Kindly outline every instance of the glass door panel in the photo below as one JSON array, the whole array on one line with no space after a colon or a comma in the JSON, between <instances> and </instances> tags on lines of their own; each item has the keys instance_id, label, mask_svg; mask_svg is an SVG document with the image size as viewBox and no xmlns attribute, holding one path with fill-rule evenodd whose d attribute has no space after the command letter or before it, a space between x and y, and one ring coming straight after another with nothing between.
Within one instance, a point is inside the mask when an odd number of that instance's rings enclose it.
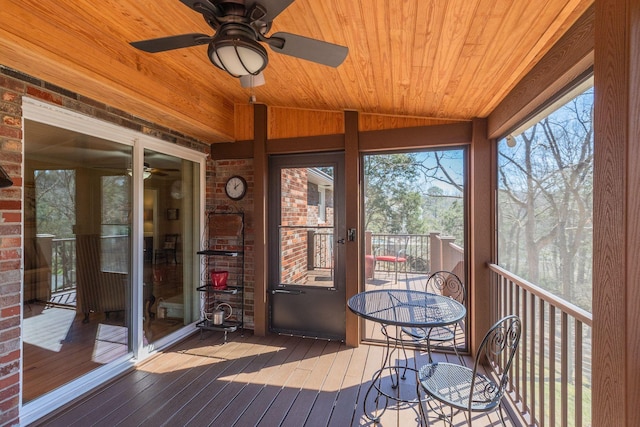
<instances>
[{"instance_id":1,"label":"glass door panel","mask_svg":"<svg viewBox=\"0 0 640 427\"><path fill-rule=\"evenodd\" d=\"M145 344L153 343L188 324L196 320L194 310L193 269L191 268L194 255L192 242L198 239L198 227L194 220L194 214L199 192L199 164L170 155L151 150L144 149L144 176L143 269L143 308Z\"/></svg>"},{"instance_id":2,"label":"glass door panel","mask_svg":"<svg viewBox=\"0 0 640 427\"><path fill-rule=\"evenodd\" d=\"M128 173L132 160L132 147L30 120L25 120L24 245L23 402L28 402L95 369L132 352L131 307L132 284L131 275L131 180Z\"/></svg>"},{"instance_id":3,"label":"glass door panel","mask_svg":"<svg viewBox=\"0 0 640 427\"><path fill-rule=\"evenodd\" d=\"M321 156L309 155L273 157L270 166L270 199L274 210L271 216L271 233L270 294L271 310L270 329L275 332L333 339L344 339L345 327L345 299L343 251L345 239L344 220L343 159L341 154L325 154Z\"/></svg>"}]
</instances>

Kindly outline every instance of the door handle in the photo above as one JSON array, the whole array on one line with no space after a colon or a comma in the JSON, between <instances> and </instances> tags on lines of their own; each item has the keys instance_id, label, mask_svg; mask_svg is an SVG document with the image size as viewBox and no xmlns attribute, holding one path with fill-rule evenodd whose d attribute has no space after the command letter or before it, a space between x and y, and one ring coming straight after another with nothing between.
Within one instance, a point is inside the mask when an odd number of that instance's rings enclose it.
<instances>
[{"instance_id":1,"label":"door handle","mask_svg":"<svg viewBox=\"0 0 640 427\"><path fill-rule=\"evenodd\" d=\"M273 295L278 294L287 294L296 295L303 294L304 292L300 290L294 290L278 289L274 289L270 291Z\"/></svg>"},{"instance_id":2,"label":"door handle","mask_svg":"<svg viewBox=\"0 0 640 427\"><path fill-rule=\"evenodd\" d=\"M341 244L345 244L345 239L343 238L341 238L337 240L336 243Z\"/></svg>"}]
</instances>

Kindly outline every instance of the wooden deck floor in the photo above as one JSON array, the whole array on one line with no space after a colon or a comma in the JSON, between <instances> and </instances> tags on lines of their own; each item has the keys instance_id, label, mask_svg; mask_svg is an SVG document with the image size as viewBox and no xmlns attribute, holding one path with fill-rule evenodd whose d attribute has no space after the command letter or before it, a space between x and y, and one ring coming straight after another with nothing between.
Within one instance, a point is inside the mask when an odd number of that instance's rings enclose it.
<instances>
[{"instance_id":1,"label":"wooden deck floor","mask_svg":"<svg viewBox=\"0 0 640 427\"><path fill-rule=\"evenodd\" d=\"M249 332L243 337L234 333L226 344L222 344L222 334L206 333L203 340L196 334L167 350L96 391L34 424L45 426L255 426L344 426L375 425L364 416L363 398L375 370L381 365L383 347L362 345L358 348L347 348L341 343L274 335L265 337L255 337ZM414 404L403 404L389 409L381 415L380 426L400 427L418 425L418 407ZM474 416L473 426L500 426L497 414ZM409 355L410 366L425 363L426 354L416 351ZM408 393L415 393L415 380L412 374L401 384ZM429 412L429 425L445 426L443 422ZM465 426L464 416L456 419L456 426ZM448 357L438 353L440 361ZM518 425L508 421L508 426Z\"/></svg>"}]
</instances>

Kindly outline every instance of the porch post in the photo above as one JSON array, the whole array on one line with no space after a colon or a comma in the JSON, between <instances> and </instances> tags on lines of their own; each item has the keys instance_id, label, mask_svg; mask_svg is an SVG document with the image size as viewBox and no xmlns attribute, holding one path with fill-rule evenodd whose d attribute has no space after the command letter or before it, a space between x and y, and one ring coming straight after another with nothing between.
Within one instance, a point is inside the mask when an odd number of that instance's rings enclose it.
<instances>
[{"instance_id":1,"label":"porch post","mask_svg":"<svg viewBox=\"0 0 640 427\"><path fill-rule=\"evenodd\" d=\"M264 336L268 333L267 284L267 243L267 206L266 202L268 185L268 158L266 153L267 135L267 106L260 104L254 104L254 142L253 146L254 168L254 205L255 255L254 312L254 334L258 336Z\"/></svg>"},{"instance_id":2,"label":"porch post","mask_svg":"<svg viewBox=\"0 0 640 427\"><path fill-rule=\"evenodd\" d=\"M640 414L640 371L636 360L640 351L640 328L637 323L640 312L640 263L637 258L640 251L640 128L640 84L640 3L636 0L597 0L595 4L595 50L594 73L595 95L594 132L593 297L592 425L597 426L615 425L626 426L637 425Z\"/></svg>"},{"instance_id":3,"label":"porch post","mask_svg":"<svg viewBox=\"0 0 640 427\"><path fill-rule=\"evenodd\" d=\"M470 347L474 355L482 339L492 323L492 315L488 307L491 307L491 294L490 271L487 264L492 261L493 235L495 221L493 205L493 180L495 168L488 165L495 165L495 158L492 153L492 141L488 139L488 127L486 119L473 119L473 135L469 158L469 174L470 178L469 203L469 247L469 281L467 285L469 311L467 317L470 321Z\"/></svg>"},{"instance_id":4,"label":"porch post","mask_svg":"<svg viewBox=\"0 0 640 427\"><path fill-rule=\"evenodd\" d=\"M455 242L455 237L451 236L440 237L441 251L441 261L440 270L453 271L455 265L452 259L452 253L451 244Z\"/></svg>"},{"instance_id":5,"label":"porch post","mask_svg":"<svg viewBox=\"0 0 640 427\"><path fill-rule=\"evenodd\" d=\"M361 251L364 235L359 214L361 207L360 178L359 131L358 126L359 116L357 111L344 111L345 127L344 145L345 149L345 189L346 197L350 202L346 204L345 220L347 229L354 228L357 234L355 241L348 241L346 247L346 260L356 260L355 265L360 268L346 268L346 300L359 292L364 273L362 251ZM347 346L356 347L360 344L361 332L359 318L348 309L346 309L346 333L345 342Z\"/></svg>"},{"instance_id":6,"label":"porch post","mask_svg":"<svg viewBox=\"0 0 640 427\"><path fill-rule=\"evenodd\" d=\"M441 252L441 242L439 237L440 233L438 232L433 232L429 234L430 254L430 261L429 265L431 273L442 269Z\"/></svg>"}]
</instances>

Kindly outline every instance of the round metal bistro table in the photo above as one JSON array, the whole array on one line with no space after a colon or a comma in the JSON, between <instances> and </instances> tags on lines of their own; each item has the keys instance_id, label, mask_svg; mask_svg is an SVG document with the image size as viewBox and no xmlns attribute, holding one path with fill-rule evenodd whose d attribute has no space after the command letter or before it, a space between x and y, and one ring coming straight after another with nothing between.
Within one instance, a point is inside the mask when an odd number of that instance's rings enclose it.
<instances>
[{"instance_id":1,"label":"round metal bistro table","mask_svg":"<svg viewBox=\"0 0 640 427\"><path fill-rule=\"evenodd\" d=\"M400 327L418 328L430 328L451 325L463 319L466 314L466 307L450 297L414 290L391 289L365 291L355 295L348 300L348 306L351 311L362 318L381 324L383 334L386 338L386 345L381 368L374 373L371 384L368 388L363 403L365 416L372 421L377 422L386 409L390 400L408 403L417 403L417 392L411 400L400 394L400 377L399 372L409 370L416 372L416 369L408 367L405 360L405 366L391 365L391 354L397 350L399 339L390 337L387 331L387 327L396 327L396 338ZM387 371L390 373L392 393L382 387L383 374ZM367 411L368 398L373 389L376 393L375 406L371 412ZM380 404L384 399L384 405Z\"/></svg>"}]
</instances>

